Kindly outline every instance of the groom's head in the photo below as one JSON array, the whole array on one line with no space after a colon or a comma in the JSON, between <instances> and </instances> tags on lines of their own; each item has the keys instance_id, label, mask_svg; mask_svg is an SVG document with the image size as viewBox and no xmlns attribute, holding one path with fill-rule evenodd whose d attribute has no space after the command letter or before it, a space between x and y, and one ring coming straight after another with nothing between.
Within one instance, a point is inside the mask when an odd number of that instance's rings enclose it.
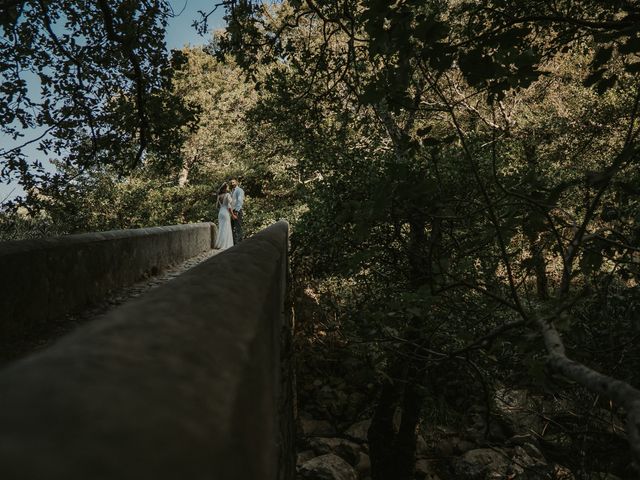
<instances>
[{"instance_id":1,"label":"groom's head","mask_svg":"<svg viewBox=\"0 0 640 480\"><path fill-rule=\"evenodd\" d=\"M236 178L232 178L229 183L232 190L236 188L238 184L238 180Z\"/></svg>"}]
</instances>

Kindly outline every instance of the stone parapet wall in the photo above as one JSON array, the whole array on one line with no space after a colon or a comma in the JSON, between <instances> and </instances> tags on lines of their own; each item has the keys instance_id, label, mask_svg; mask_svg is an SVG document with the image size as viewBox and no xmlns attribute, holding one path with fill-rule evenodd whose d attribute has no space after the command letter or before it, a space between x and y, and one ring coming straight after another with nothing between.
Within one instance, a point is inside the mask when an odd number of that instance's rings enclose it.
<instances>
[{"instance_id":1,"label":"stone parapet wall","mask_svg":"<svg viewBox=\"0 0 640 480\"><path fill-rule=\"evenodd\" d=\"M0 344L17 340L35 330L41 329L46 323L101 299L112 290L131 284L170 265L181 262L211 248L215 233L215 225L208 223L195 224L81 234L33 240L0 242L0 339Z\"/></svg>"},{"instance_id":2,"label":"stone parapet wall","mask_svg":"<svg viewBox=\"0 0 640 480\"><path fill-rule=\"evenodd\" d=\"M285 309L288 232L287 222L279 222L240 244L207 260L174 279L82 327L49 348L0 370L0 461L3 479L146 479L293 480L293 428L291 400L291 377L282 345L287 345L290 318Z\"/></svg>"}]
</instances>

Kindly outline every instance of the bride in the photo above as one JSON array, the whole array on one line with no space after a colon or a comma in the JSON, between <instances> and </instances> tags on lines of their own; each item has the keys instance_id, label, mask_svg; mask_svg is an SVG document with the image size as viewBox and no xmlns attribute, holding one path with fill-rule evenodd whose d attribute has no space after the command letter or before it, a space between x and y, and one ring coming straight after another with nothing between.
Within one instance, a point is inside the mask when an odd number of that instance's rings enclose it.
<instances>
[{"instance_id":1,"label":"bride","mask_svg":"<svg viewBox=\"0 0 640 480\"><path fill-rule=\"evenodd\" d=\"M232 210L232 200L227 182L223 183L218 191L217 201L216 205L219 209L218 218L218 229L215 244L215 249L226 249L233 246L233 239L231 223L231 217L236 218Z\"/></svg>"}]
</instances>

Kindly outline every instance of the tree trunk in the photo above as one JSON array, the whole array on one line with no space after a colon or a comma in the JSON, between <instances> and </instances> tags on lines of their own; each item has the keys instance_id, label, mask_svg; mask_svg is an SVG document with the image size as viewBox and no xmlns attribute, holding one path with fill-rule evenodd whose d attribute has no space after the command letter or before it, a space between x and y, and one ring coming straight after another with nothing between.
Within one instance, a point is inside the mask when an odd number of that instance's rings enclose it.
<instances>
[{"instance_id":1,"label":"tree trunk","mask_svg":"<svg viewBox=\"0 0 640 480\"><path fill-rule=\"evenodd\" d=\"M419 365L416 360L407 360L406 355L412 353L409 348L403 348L403 352L398 355L395 363L391 368L390 373L399 374L404 370L404 376L393 376L385 382L368 431L368 437L372 471L372 480L414 480L415 456L417 440L416 431L420 418L422 402L422 396L420 392L420 379L417 373ZM394 415L398 407L401 407L401 416L399 428L397 432L394 423Z\"/></svg>"},{"instance_id":2,"label":"tree trunk","mask_svg":"<svg viewBox=\"0 0 640 480\"><path fill-rule=\"evenodd\" d=\"M406 342L388 369L388 378L383 385L379 400L376 406L368 434L371 464L372 480L414 480L416 438L416 428L420 418L421 408L421 399L419 393L419 361L415 359L415 343L421 343L420 332L414 318L404 333ZM432 263L437 260L432 257L426 229L428 214L422 209L412 208L400 215L410 224L409 241L407 255L409 272L408 281L410 290L414 291L433 281ZM395 153L399 163L407 162L405 140L408 136L410 121L406 126L406 131L402 130L389 113L385 105L381 103L377 110L394 145ZM397 434L393 422L394 412L401 406L401 421Z\"/></svg>"},{"instance_id":3,"label":"tree trunk","mask_svg":"<svg viewBox=\"0 0 640 480\"><path fill-rule=\"evenodd\" d=\"M530 255L533 261L533 265L536 279L536 287L537 295L540 300L545 300L549 299L547 275L546 272L546 263L543 252L543 249L540 243L539 234L528 235Z\"/></svg>"},{"instance_id":4,"label":"tree trunk","mask_svg":"<svg viewBox=\"0 0 640 480\"><path fill-rule=\"evenodd\" d=\"M197 160L197 155L191 160L185 160L182 165L178 178L178 186L183 187L187 185L189 181L189 176L191 167Z\"/></svg>"},{"instance_id":5,"label":"tree trunk","mask_svg":"<svg viewBox=\"0 0 640 480\"><path fill-rule=\"evenodd\" d=\"M397 436L395 446L396 468L396 478L407 479L413 479L415 470L416 452L417 439L416 434L417 427L420 420L423 396L420 393L421 382L417 372L413 372L408 376L404 391L404 395L402 403L402 414L400 426ZM417 362L413 361L413 368Z\"/></svg>"},{"instance_id":6,"label":"tree trunk","mask_svg":"<svg viewBox=\"0 0 640 480\"><path fill-rule=\"evenodd\" d=\"M394 453L395 433L393 423L393 418L397 404L397 390L396 386L392 380L386 380L383 386L381 394L375 409L371 424L368 433L369 448L371 463L372 480L387 480L395 477L394 466Z\"/></svg>"}]
</instances>

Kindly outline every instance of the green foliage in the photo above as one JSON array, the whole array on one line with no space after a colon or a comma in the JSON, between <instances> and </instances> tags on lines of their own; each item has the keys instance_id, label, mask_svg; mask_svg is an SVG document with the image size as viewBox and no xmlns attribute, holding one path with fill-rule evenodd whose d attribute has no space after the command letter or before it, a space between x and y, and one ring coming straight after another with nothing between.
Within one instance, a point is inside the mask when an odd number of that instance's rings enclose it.
<instances>
[{"instance_id":1,"label":"green foliage","mask_svg":"<svg viewBox=\"0 0 640 480\"><path fill-rule=\"evenodd\" d=\"M292 256L298 312L309 351L319 354L324 341L348 352L349 361L366 368L357 376L369 392L394 385L394 395L415 385L429 412L422 418L463 420L470 403L491 404L492 390L526 388L544 401L562 394L579 412L588 412L593 396L550 373L540 321L560 332L569 355L583 364L637 386L637 358L631 346L637 337L639 208L638 198L638 10L636 2L442 2L349 0L338 5L328 1L294 1L272 5L249 1L227 1L229 29L207 48L174 52L171 69L157 73L158 86L146 106L175 132L175 144L157 140L137 169L119 178L117 170L78 161L60 165L63 176L32 193L31 219L43 215L70 231L141 226L216 219L212 192L231 175L240 177L247 193L245 222L253 232L284 216L293 224ZM117 158L136 157L135 96L110 96L101 106L111 125L124 118L124 123L110 132L123 138ZM550 435L538 434L570 462L586 440L555 402ZM328 378L308 391L325 394L333 416L346 403L340 378L351 374L331 355L319 361ZM596 463L571 466L586 477L603 466ZM475 392L459 401L453 398L465 383ZM89 136L79 143L91 147Z\"/></svg>"},{"instance_id":2,"label":"green foliage","mask_svg":"<svg viewBox=\"0 0 640 480\"><path fill-rule=\"evenodd\" d=\"M164 33L170 8L166 2L143 3L126 1L68 2L54 0L38 1L4 2L0 8L0 58L0 134L14 141L0 150L1 163L0 180L18 179L29 196L34 189L62 189L72 179L43 167L52 162L59 162L77 169L90 169L96 166L112 165L123 171L139 166L145 153L153 152L167 161L175 157L183 138L180 128L193 122L193 114L178 97L171 94L172 70L164 44ZM24 147L34 141L39 148L38 158L25 158ZM24 138L25 131L38 128L35 139Z\"/></svg>"},{"instance_id":3,"label":"green foliage","mask_svg":"<svg viewBox=\"0 0 640 480\"><path fill-rule=\"evenodd\" d=\"M268 11L256 6L232 24L228 47L252 74L260 73L261 92L253 113L295 157L308 207L294 227L294 267L300 284L333 285L334 307L344 338L369 345L367 361L374 366L381 388L396 380L398 361L408 370L437 371L447 360L462 355L476 366L469 375L481 384L486 376L514 388L522 385L543 396L567 386L547 374L545 345L533 319L547 317L566 339L570 357L588 346L574 342L573 334L596 320L578 315L579 304L599 301L592 286L604 276L632 289L635 279L636 203L626 191L637 176L637 79L634 72L636 24L634 1L605 6L597 2L515 2L401 2L394 4L374 0L343 3L339 12L331 2L292 2ZM614 375L611 364L601 364L595 349L581 359L584 364ZM437 391L447 383L434 375L432 404L437 405ZM400 384L425 384L424 377L401 378ZM628 333L629 324L615 323Z\"/></svg>"},{"instance_id":4,"label":"green foliage","mask_svg":"<svg viewBox=\"0 0 640 480\"><path fill-rule=\"evenodd\" d=\"M273 149L270 133L259 128L248 115L257 98L252 84L231 61L219 61L206 49L197 48L173 52L170 88L149 99L157 110L158 119L172 115L180 126L171 145L157 142L154 149L148 150L141 165L126 174L117 166L76 165L72 162L57 162L58 173L47 182L31 189L28 201L19 213L6 213L1 217L5 223L7 236L12 225L34 225L33 234L52 232L46 225L54 225L56 234L154 226L203 221L217 222L215 198L218 185L232 177L240 177L247 194L245 209L245 230L249 235L282 218L295 219L302 209L290 168L296 163L287 155ZM127 98L114 99L114 119L136 114ZM175 118L180 112L170 104L175 101L189 112L198 112L195 125L188 124L191 120ZM31 235L30 231L14 232L17 238ZM124 137L130 133L121 126Z\"/></svg>"}]
</instances>

